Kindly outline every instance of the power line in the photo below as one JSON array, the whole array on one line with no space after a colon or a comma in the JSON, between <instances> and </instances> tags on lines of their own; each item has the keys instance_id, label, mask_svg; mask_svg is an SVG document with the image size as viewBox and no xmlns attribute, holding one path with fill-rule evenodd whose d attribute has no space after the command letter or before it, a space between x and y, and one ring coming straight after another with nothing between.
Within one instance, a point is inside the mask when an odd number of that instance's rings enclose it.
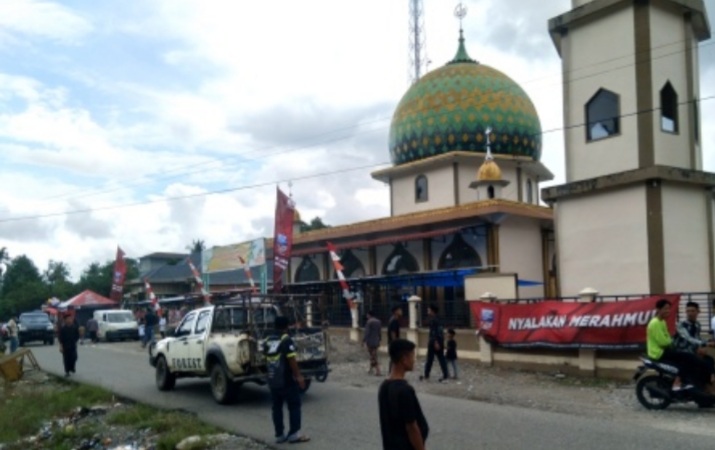
<instances>
[{"instance_id":1,"label":"power line","mask_svg":"<svg viewBox=\"0 0 715 450\"><path fill-rule=\"evenodd\" d=\"M259 188L274 185L291 181L300 181L351 172L361 170L379 167L391 163L389 162L381 162L381 163L365 165L341 169L333 171L294 177L288 179L276 180L229 188L205 192L138 202L100 207L88 208L61 212L19 217L0 219L0 224L4 223L47 218L110 210L121 209L158 203L163 203L192 198L203 197ZM643 114L649 114L661 109L659 108L652 108L647 110L638 111L617 116L619 119L636 116ZM580 123L560 128L543 131L542 134L568 130L587 126L587 123ZM715 95L712 95L698 99L679 102L677 106L682 106L691 104L697 101L702 102L715 99Z\"/></svg>"},{"instance_id":2,"label":"power line","mask_svg":"<svg viewBox=\"0 0 715 450\"><path fill-rule=\"evenodd\" d=\"M204 172L213 169L206 167L220 163L224 164L223 169L229 169L245 162L246 156L274 148L274 146L265 146L232 158L235 162L227 164L223 161L213 160L191 165L179 166L169 169L169 172L184 170L188 171L166 176L152 177L151 173L132 179L127 180L120 186L78 195L71 193L62 194L38 200L40 202L59 199L66 199L71 200L101 195L148 184L154 183L160 180L168 180ZM248 161L255 161L274 156L349 139L354 135L347 135L324 141L320 141L268 154L255 159L248 159ZM303 139L303 141L309 141L343 131L349 131L360 127L387 121L392 117L382 117L353 125L349 125L333 130ZM572 73L633 56L635 57L646 52L635 52L586 65L582 67L560 72L562 76L570 72ZM631 67L636 63L625 65L571 79L560 83L563 87L567 84ZM648 51L664 48L686 42L685 40L679 40L660 45ZM676 50L676 51L648 59L652 61L672 56L687 50ZM521 85L526 85L549 78L557 74L525 81ZM455 99L452 103L462 101L479 94L472 94ZM714 42L699 45L700 48L715 44ZM381 131L385 128L382 128L368 131L371 132ZM482 106L488 106L491 102L482 102ZM131 184L131 181L142 180L138 183ZM554 131L550 130L541 134ZM450 114L449 111L442 114Z\"/></svg>"}]
</instances>

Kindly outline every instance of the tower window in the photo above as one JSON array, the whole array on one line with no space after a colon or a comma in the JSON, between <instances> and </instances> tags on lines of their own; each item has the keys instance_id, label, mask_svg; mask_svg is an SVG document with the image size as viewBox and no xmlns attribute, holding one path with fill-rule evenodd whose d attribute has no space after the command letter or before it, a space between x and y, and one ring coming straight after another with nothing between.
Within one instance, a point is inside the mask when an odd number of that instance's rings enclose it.
<instances>
[{"instance_id":1,"label":"tower window","mask_svg":"<svg viewBox=\"0 0 715 450\"><path fill-rule=\"evenodd\" d=\"M426 202L428 199L428 181L426 175L419 175L415 181L415 201L419 203L420 202Z\"/></svg>"},{"instance_id":2,"label":"tower window","mask_svg":"<svg viewBox=\"0 0 715 450\"><path fill-rule=\"evenodd\" d=\"M491 185L489 185L487 190L487 194L489 199L494 199L495 197L495 190L493 186Z\"/></svg>"},{"instance_id":3,"label":"tower window","mask_svg":"<svg viewBox=\"0 0 715 450\"><path fill-rule=\"evenodd\" d=\"M662 131L672 133L678 133L678 95L669 81L666 84L660 92L661 118L661 127Z\"/></svg>"},{"instance_id":4,"label":"tower window","mask_svg":"<svg viewBox=\"0 0 715 450\"><path fill-rule=\"evenodd\" d=\"M593 141L603 139L618 134L620 130L619 118L620 114L619 99L618 95L610 91L601 88L589 101L586 105L587 141Z\"/></svg>"},{"instance_id":5,"label":"tower window","mask_svg":"<svg viewBox=\"0 0 715 450\"><path fill-rule=\"evenodd\" d=\"M533 188L532 181L528 178L526 185L526 193L527 203L531 204L532 202L533 204Z\"/></svg>"}]
</instances>

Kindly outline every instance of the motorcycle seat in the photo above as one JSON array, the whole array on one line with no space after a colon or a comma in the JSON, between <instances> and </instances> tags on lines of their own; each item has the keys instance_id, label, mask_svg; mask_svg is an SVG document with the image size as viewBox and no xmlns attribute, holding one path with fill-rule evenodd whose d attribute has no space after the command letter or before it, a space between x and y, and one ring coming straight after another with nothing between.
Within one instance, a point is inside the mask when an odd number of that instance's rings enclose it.
<instances>
[{"instance_id":1,"label":"motorcycle seat","mask_svg":"<svg viewBox=\"0 0 715 450\"><path fill-rule=\"evenodd\" d=\"M668 363L655 360L645 357L641 357L641 360L646 367L659 371L665 372L670 374L677 375L679 371L678 368Z\"/></svg>"}]
</instances>

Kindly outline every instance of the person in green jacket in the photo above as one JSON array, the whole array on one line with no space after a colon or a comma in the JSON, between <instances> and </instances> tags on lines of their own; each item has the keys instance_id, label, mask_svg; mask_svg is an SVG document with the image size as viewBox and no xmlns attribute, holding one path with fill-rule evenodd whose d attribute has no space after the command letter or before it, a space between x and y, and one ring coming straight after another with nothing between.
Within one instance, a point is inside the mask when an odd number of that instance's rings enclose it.
<instances>
[{"instance_id":1,"label":"person in green jacket","mask_svg":"<svg viewBox=\"0 0 715 450\"><path fill-rule=\"evenodd\" d=\"M670 301L666 299L656 301L656 315L650 321L647 327L647 354L650 359L670 363L677 367L685 384L683 389L695 386L702 389L708 385L710 380L709 368L694 354L675 350L673 346L673 340L669 332L666 321L670 314L672 305ZM674 386L674 390L680 387Z\"/></svg>"}]
</instances>

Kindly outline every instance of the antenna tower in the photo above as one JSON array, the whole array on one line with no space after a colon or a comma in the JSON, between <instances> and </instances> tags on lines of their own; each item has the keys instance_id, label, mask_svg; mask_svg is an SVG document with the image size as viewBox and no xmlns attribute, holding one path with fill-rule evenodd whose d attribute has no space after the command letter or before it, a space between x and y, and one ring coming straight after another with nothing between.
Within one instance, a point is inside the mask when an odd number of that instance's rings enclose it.
<instances>
[{"instance_id":1,"label":"antenna tower","mask_svg":"<svg viewBox=\"0 0 715 450\"><path fill-rule=\"evenodd\" d=\"M425 53L425 40L424 17L424 11L423 0L409 0L409 48L410 70L410 78L412 83L417 82L423 74L423 70L426 66L428 62Z\"/></svg>"}]
</instances>

